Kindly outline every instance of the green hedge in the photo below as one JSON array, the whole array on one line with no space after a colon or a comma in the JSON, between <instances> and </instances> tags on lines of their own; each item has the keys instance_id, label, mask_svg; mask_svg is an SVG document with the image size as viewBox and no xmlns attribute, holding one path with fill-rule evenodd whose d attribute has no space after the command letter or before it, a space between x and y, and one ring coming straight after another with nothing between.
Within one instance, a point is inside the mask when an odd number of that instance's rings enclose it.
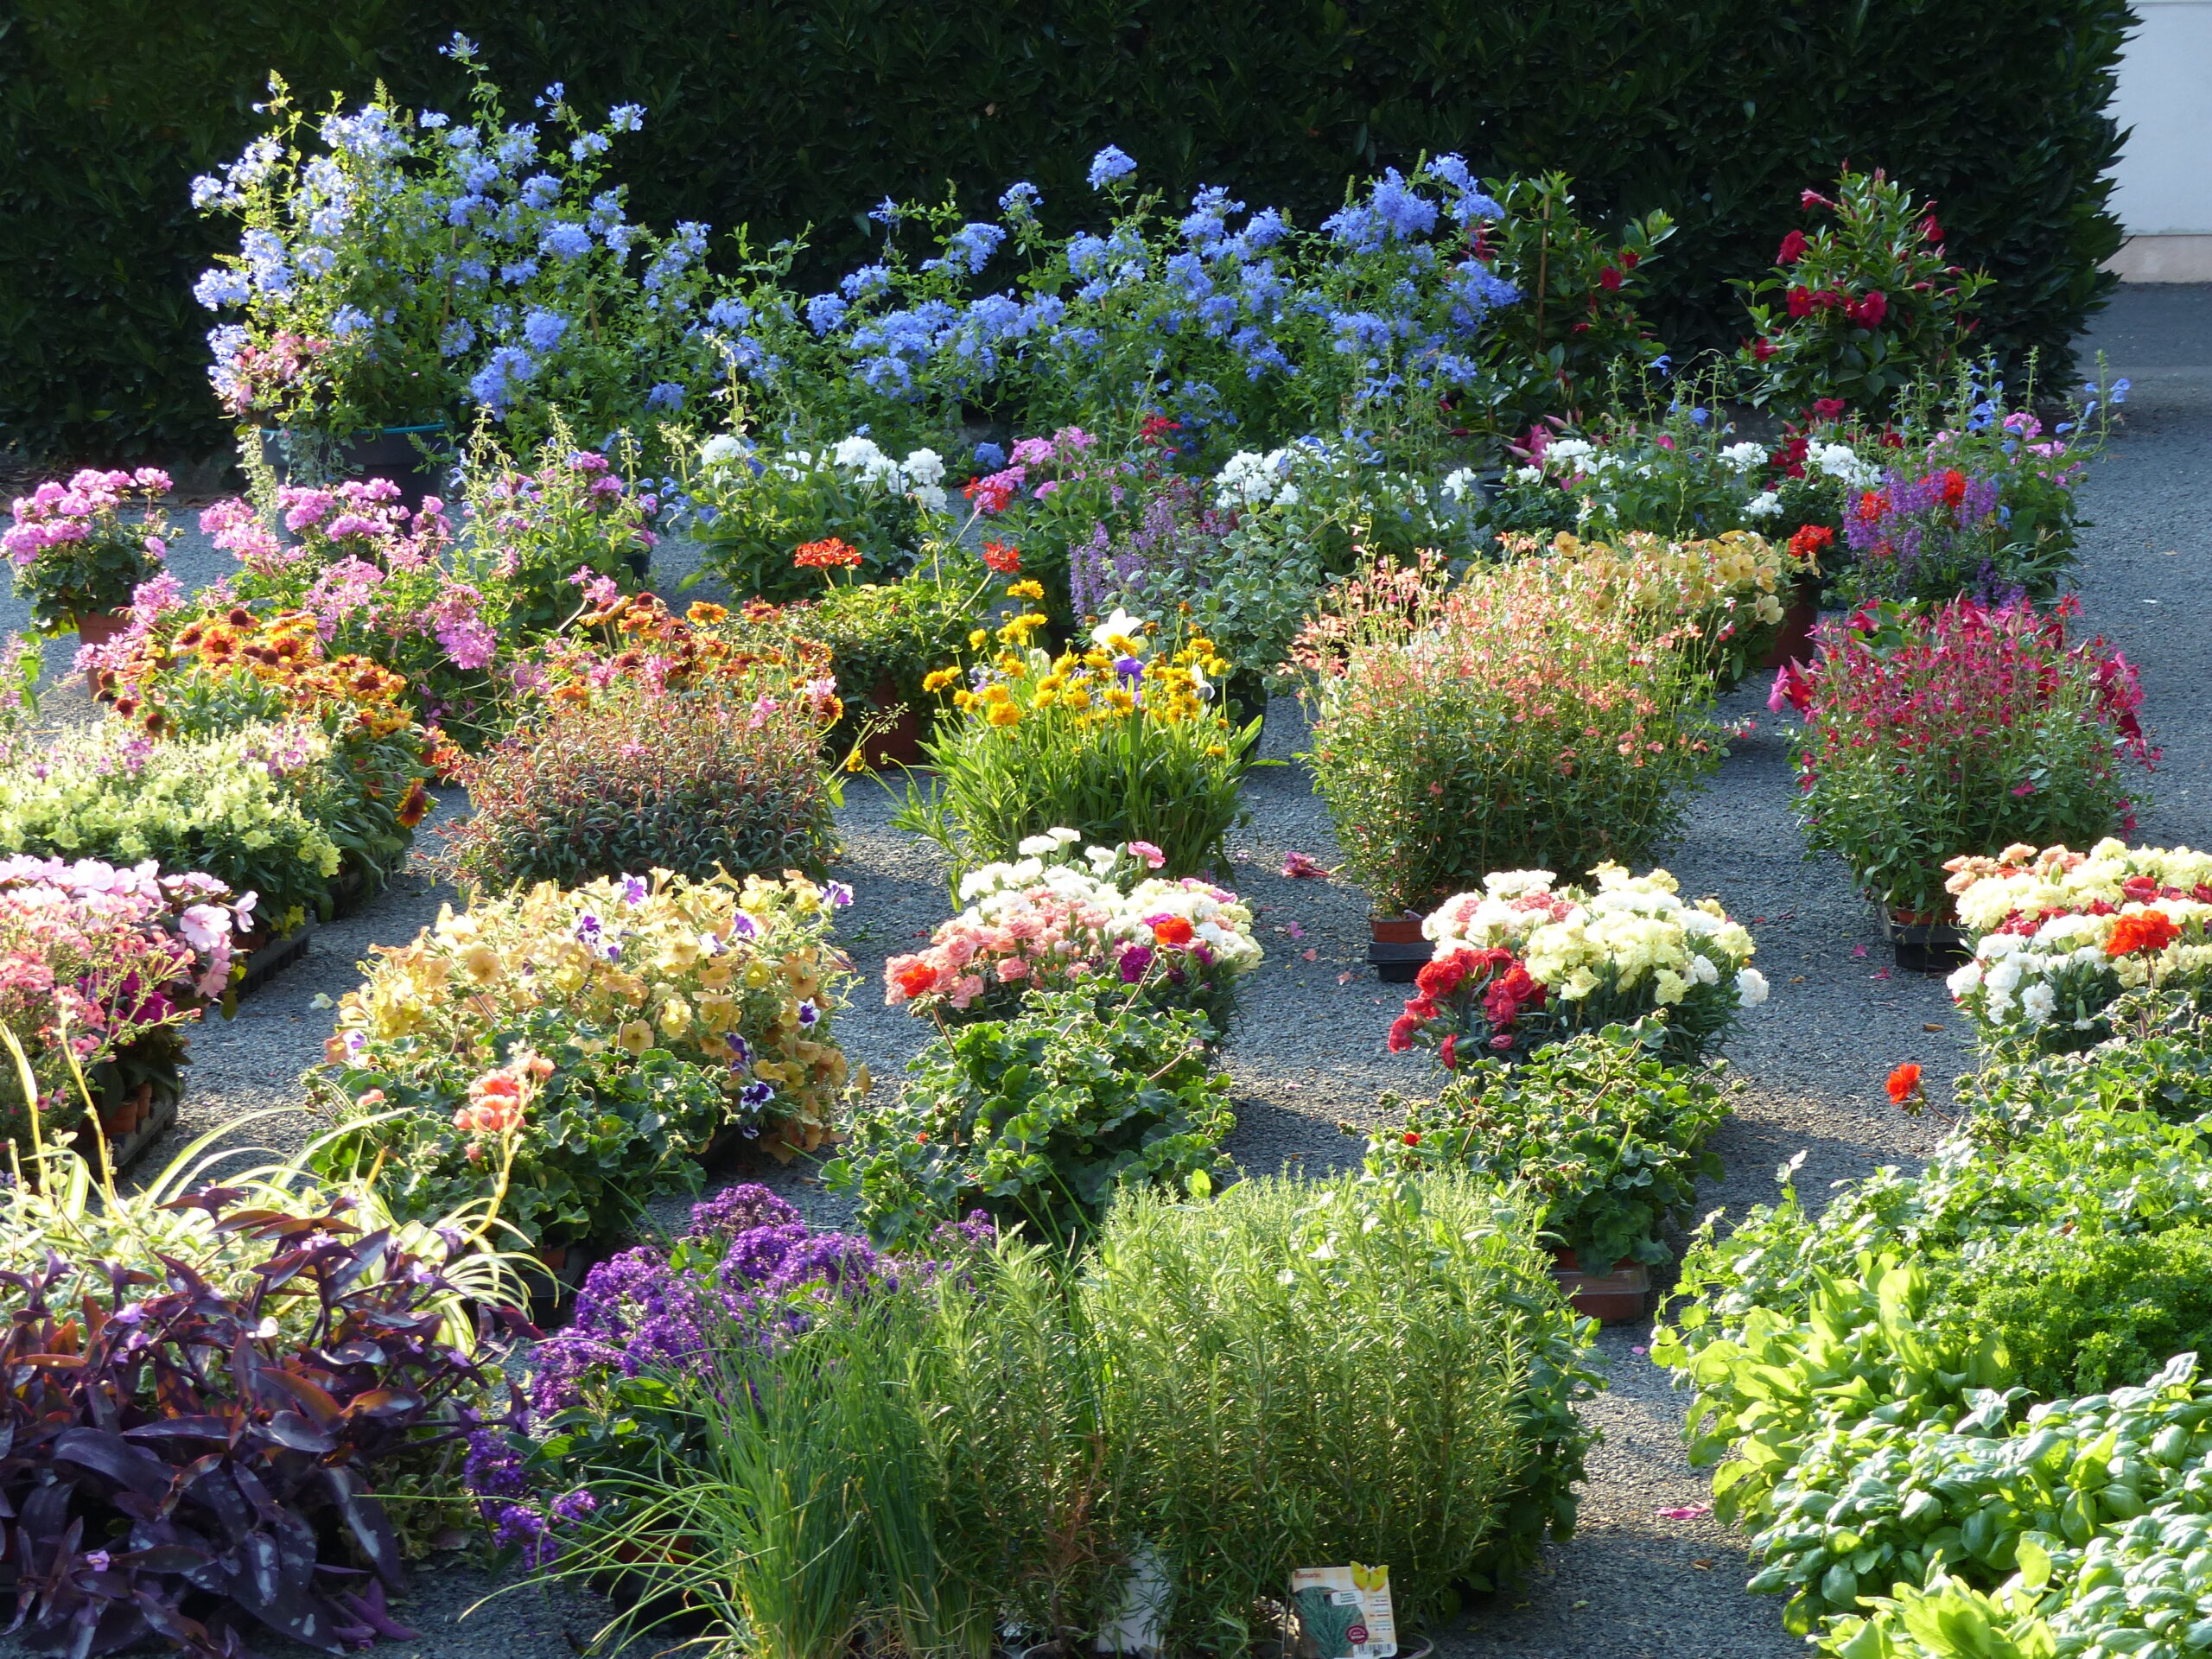
<instances>
[{"instance_id":1,"label":"green hedge","mask_svg":"<svg viewBox=\"0 0 2212 1659\"><path fill-rule=\"evenodd\" d=\"M1882 167L1937 199L1956 254L2002 278L1985 330L2000 348L2062 350L2109 284L2096 268L2120 238L2106 202L2117 130L2107 116L2126 0L1283 0L1269 6L1172 0L1055 0L1018 9L990 0L750 0L620 9L567 0L324 0L312 7L240 0L204 10L158 0L19 0L0 48L0 437L111 455L134 446L216 447L224 436L202 374L204 317L188 293L217 237L188 207L188 178L233 156L257 127L251 106L272 67L313 101L323 88L364 95L380 76L404 99L456 107L457 80L433 48L457 28L478 41L517 102L556 79L588 108L631 99L648 106L646 130L617 156L640 216L785 235L813 226L816 277L830 276L865 245L864 207L885 195L940 194L948 178L979 209L1015 177L1039 183L1057 225L1090 208L1082 172L1099 145L1120 143L1157 183L1219 182L1312 223L1341 196L1347 175L1456 149L1484 171L1565 168L1602 213L1665 208L1681 222L1660 276L1655 321L1678 349L1734 343L1744 326L1727 279L1760 270L1797 215L1796 192L1851 163Z\"/></svg>"}]
</instances>

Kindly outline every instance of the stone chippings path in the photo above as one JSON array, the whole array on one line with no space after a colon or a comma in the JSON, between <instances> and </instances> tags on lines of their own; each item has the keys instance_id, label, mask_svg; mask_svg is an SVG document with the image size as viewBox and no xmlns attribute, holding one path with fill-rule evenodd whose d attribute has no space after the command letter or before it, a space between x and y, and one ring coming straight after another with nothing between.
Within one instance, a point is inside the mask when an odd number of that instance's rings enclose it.
<instances>
[{"instance_id":1,"label":"stone chippings path","mask_svg":"<svg viewBox=\"0 0 2212 1659\"><path fill-rule=\"evenodd\" d=\"M1973 1065L1973 1042L1938 980L1890 971L1876 920L1833 860L1807 861L1787 806L1794 785L1783 734L1760 676L1725 699L1723 713L1758 721L1690 810L1682 836L1657 855L1691 895L1716 894L1753 930L1773 998L1747 1017L1727 1052L1746 1088L1714 1143L1728 1172L1703 1199L1733 1214L1773 1196L1776 1166L1802 1151L1800 1192L1816 1204L1832 1183L1926 1157L1945 1124L1895 1113L1880 1085L1891 1065L1910 1058L1943 1080ZM2212 289L2124 289L2089 342L2134 382L2125 431L2087 488L2092 517L2080 577L2087 620L2144 665L2150 718L2166 752L2141 838L2203 846L2212 836L2212 642L2204 584L2212 564ZM1592 1454L1580 1529L1519 1592L1474 1605L1439 1641L1448 1659L1776 1659L1805 1650L1780 1628L1778 1600L1747 1596L1742 1541L1708 1519L1668 1521L1658 1511L1702 1504L1707 1491L1681 1452L1682 1400L1646 1355L1649 1324L1608 1328L1599 1343L1611 1387L1585 1409L1604 1437ZM1269 959L1249 987L1226 1061L1236 1080L1239 1123L1230 1148L1247 1172L1324 1171L1357 1164L1364 1130L1382 1089L1433 1090L1426 1058L1389 1056L1382 1039L1400 998L1363 968L1365 899L1357 889L1280 875L1287 852L1336 861L1325 812L1295 763L1255 772L1248 789L1251 821L1232 835L1233 885L1253 904ZM310 1005L350 988L372 944L404 942L457 895L418 867L353 917L320 930L306 962L198 1034L181 1125L153 1155L156 1165L208 1128L300 1102L299 1072L319 1059L332 1017ZM921 938L948 912L944 869L934 851L890 829L891 792L863 779L848 785L839 875L856 888L842 933L861 976L836 1030L849 1052L890 1084L927 1034L923 1024L880 1004L881 963ZM423 1570L399 1613L423 1637L377 1650L400 1659L559 1659L604 1615L582 1598L512 1592L469 1611L500 1586L474 1570ZM715 1179L765 1179L824 1224L849 1217L800 1165L717 1172ZM1279 700L1269 711L1265 753L1287 761L1303 744L1298 706ZM296 1114L261 1119L245 1136L271 1149L296 1147L309 1126ZM174 557L187 580L213 580L222 559L194 535ZM61 686L48 703L51 724L71 725L92 715L80 690ZM428 829L466 809L450 792Z\"/></svg>"}]
</instances>

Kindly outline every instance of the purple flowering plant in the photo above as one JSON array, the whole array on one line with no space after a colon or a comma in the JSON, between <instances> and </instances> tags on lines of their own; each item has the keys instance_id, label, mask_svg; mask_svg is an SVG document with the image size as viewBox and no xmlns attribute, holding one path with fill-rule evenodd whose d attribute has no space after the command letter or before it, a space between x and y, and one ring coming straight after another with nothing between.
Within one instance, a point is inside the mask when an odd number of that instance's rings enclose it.
<instances>
[{"instance_id":1,"label":"purple flowering plant","mask_svg":"<svg viewBox=\"0 0 2212 1659\"><path fill-rule=\"evenodd\" d=\"M827 1306L887 1296L956 1271L993 1243L995 1228L981 1213L938 1229L922 1241L928 1253L906 1259L887 1254L857 1235L810 1230L792 1205L758 1184L742 1184L694 1206L681 1236L628 1249L591 1268L569 1323L538 1346L522 1422L480 1428L471 1437L465 1478L498 1547L535 1567L547 1567L582 1530L620 1532L638 1502L634 1483L676 1465L699 1463L704 1428L687 1387L714 1372L738 1382L806 1330Z\"/></svg>"}]
</instances>

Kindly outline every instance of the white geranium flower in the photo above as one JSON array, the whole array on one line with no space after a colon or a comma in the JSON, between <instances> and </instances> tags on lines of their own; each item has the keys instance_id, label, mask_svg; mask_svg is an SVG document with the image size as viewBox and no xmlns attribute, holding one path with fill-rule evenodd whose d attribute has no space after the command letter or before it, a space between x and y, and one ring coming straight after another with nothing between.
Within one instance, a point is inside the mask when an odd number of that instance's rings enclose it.
<instances>
[{"instance_id":1,"label":"white geranium flower","mask_svg":"<svg viewBox=\"0 0 2212 1659\"><path fill-rule=\"evenodd\" d=\"M1746 967L1738 971L1735 981L1739 1005L1745 1007L1755 1007L1764 1004L1769 998L1770 988L1763 975L1756 969Z\"/></svg>"},{"instance_id":2,"label":"white geranium flower","mask_svg":"<svg viewBox=\"0 0 2212 1659\"><path fill-rule=\"evenodd\" d=\"M1748 518L1766 518L1779 515L1782 510L1778 494L1772 491L1764 491L1746 502L1743 511Z\"/></svg>"},{"instance_id":3,"label":"white geranium flower","mask_svg":"<svg viewBox=\"0 0 2212 1659\"><path fill-rule=\"evenodd\" d=\"M1541 466L1529 465L1515 469L1512 475L1516 483L1531 484L1540 481L1544 475Z\"/></svg>"},{"instance_id":4,"label":"white geranium flower","mask_svg":"<svg viewBox=\"0 0 2212 1659\"><path fill-rule=\"evenodd\" d=\"M1732 470L1740 473L1747 472L1766 461L1766 452L1763 445L1749 442L1741 442L1726 447L1719 452L1719 459Z\"/></svg>"},{"instance_id":5,"label":"white geranium flower","mask_svg":"<svg viewBox=\"0 0 2212 1659\"><path fill-rule=\"evenodd\" d=\"M945 463L938 453L931 448L922 448L911 452L901 464L902 471L916 487L941 485L945 471Z\"/></svg>"},{"instance_id":6,"label":"white geranium flower","mask_svg":"<svg viewBox=\"0 0 2212 1659\"><path fill-rule=\"evenodd\" d=\"M1595 454L1594 446L1586 440L1576 438L1563 438L1554 441L1546 447L1542 457L1542 465L1547 469L1565 469L1569 464L1582 461Z\"/></svg>"},{"instance_id":7,"label":"white geranium flower","mask_svg":"<svg viewBox=\"0 0 2212 1659\"><path fill-rule=\"evenodd\" d=\"M1477 487L1477 475L1473 468L1463 467L1448 474L1439 486L1439 492L1445 499L1456 502L1464 502ZM1541 477L1541 469L1522 469L1534 472L1535 476Z\"/></svg>"},{"instance_id":8,"label":"white geranium flower","mask_svg":"<svg viewBox=\"0 0 2212 1659\"><path fill-rule=\"evenodd\" d=\"M919 485L908 493L919 506L930 513L942 515L947 512L949 504L947 493L941 486L935 485Z\"/></svg>"}]
</instances>

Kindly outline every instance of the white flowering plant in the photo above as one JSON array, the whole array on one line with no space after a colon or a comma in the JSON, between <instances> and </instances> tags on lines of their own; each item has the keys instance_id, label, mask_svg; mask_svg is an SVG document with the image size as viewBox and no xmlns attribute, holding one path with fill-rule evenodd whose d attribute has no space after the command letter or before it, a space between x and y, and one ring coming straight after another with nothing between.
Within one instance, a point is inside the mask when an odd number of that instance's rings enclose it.
<instances>
[{"instance_id":1,"label":"white flowering plant","mask_svg":"<svg viewBox=\"0 0 2212 1659\"><path fill-rule=\"evenodd\" d=\"M1742 1009L1766 1001L1768 983L1750 962L1755 949L1749 930L1730 918L1716 898L1684 901L1675 877L1662 868L1640 876L1609 861L1592 870L1592 887L1559 887L1550 870L1493 872L1479 889L1453 895L1425 918L1422 931L1434 949L1388 1039L1392 1052L1433 1047L1447 1071L1485 1053L1516 1058L1580 1032L1656 1016L1665 1025L1660 1052L1671 1065L1694 1061L1725 1035Z\"/></svg>"},{"instance_id":2,"label":"white flowering plant","mask_svg":"<svg viewBox=\"0 0 2212 1659\"><path fill-rule=\"evenodd\" d=\"M885 967L886 1001L945 1024L1014 1017L1032 990L1094 989L1103 1001L1138 1001L1155 1007L1193 1009L1205 1015L1217 1039L1226 1036L1238 982L1257 968L1264 953L1254 937L1252 912L1235 893L1196 878L1166 880L1155 874L1164 861L1160 850L1143 842L1076 850L1081 836L1064 826L1020 842L1019 859L987 864L966 874L958 885L962 912L938 927L925 951L891 957Z\"/></svg>"},{"instance_id":3,"label":"white flowering plant","mask_svg":"<svg viewBox=\"0 0 2212 1659\"><path fill-rule=\"evenodd\" d=\"M1985 1040L1999 1047L2021 1042L2050 1052L2088 1047L2112 1034L2105 1012L2123 993L2145 988L2201 988L2212 975L2212 855L2187 849L2132 848L2108 837L2081 853L2058 844L2038 850L2024 842L2008 846L1994 857L1960 857L1946 865L1960 926L1972 943L1973 957L1953 973L1948 984L1955 1001L1973 1017Z\"/></svg>"},{"instance_id":4,"label":"white flowering plant","mask_svg":"<svg viewBox=\"0 0 2212 1659\"><path fill-rule=\"evenodd\" d=\"M952 499L944 486L947 464L936 450L919 447L895 458L863 432L829 443L779 448L759 448L747 439L725 433L710 437L679 464L695 537L701 545L702 571L685 580L688 587L709 573L724 582L734 595L781 601L808 596L822 587L811 570L793 563L798 547L832 537L858 555L853 578L864 582L893 581L912 569L926 536L951 531Z\"/></svg>"},{"instance_id":5,"label":"white flowering plant","mask_svg":"<svg viewBox=\"0 0 2212 1659\"><path fill-rule=\"evenodd\" d=\"M1703 538L1740 530L1784 541L1806 524L1834 524L1840 495L1789 476L1781 454L1743 435L1730 420L1718 385L1686 380L1643 413L1632 408L1609 410L1578 428L1560 423L1535 429L1517 467L1510 468L1486 518L1495 536L1572 531L1586 539L1611 539L1639 531L1676 539ZM1836 461L1858 468L1857 454L1845 445Z\"/></svg>"}]
</instances>

